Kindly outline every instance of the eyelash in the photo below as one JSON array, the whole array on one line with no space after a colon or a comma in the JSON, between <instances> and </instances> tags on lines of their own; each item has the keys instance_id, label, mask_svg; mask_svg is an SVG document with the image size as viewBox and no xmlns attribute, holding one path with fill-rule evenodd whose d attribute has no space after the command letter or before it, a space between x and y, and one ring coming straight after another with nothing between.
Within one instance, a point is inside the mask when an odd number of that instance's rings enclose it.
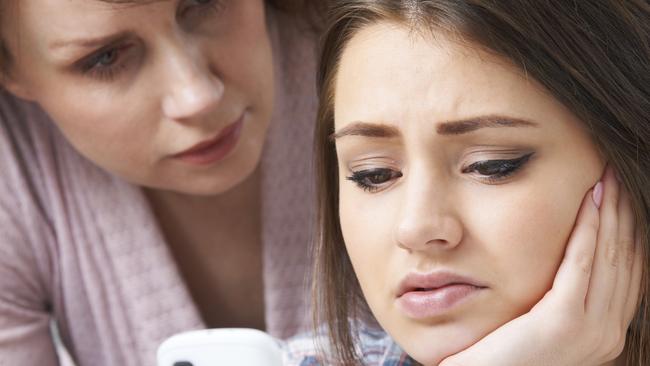
<instances>
[{"instance_id":1,"label":"eyelash","mask_svg":"<svg viewBox=\"0 0 650 366\"><path fill-rule=\"evenodd\" d=\"M528 162L534 153L529 153L515 159L509 159L487 160L476 162L462 169L462 173L468 174L466 173L478 172L488 184L497 184L513 175Z\"/></svg>"},{"instance_id":2,"label":"eyelash","mask_svg":"<svg viewBox=\"0 0 650 366\"><path fill-rule=\"evenodd\" d=\"M529 153L518 158L514 159L487 160L476 162L462 169L462 173L466 174L474 172L479 172L484 178L487 184L497 184L510 177L522 168L532 157L533 153ZM377 192L381 187L381 185L404 176L401 172L390 169L382 168L377 168L373 169L369 169L353 172L346 179L357 184L358 187L368 192ZM374 177L375 182L371 182ZM379 178L380 182L375 181Z\"/></svg>"},{"instance_id":3,"label":"eyelash","mask_svg":"<svg viewBox=\"0 0 650 366\"><path fill-rule=\"evenodd\" d=\"M194 7L207 8L208 11L212 12L217 13L221 11L225 5L225 0L214 0L201 4L199 3L194 5L196 6ZM179 13L180 17L182 17L186 16L186 13L190 10L191 6L186 7L188 8L182 9ZM206 13L202 13L199 15L207 15ZM193 1L191 2L195 2L197 1Z\"/></svg>"},{"instance_id":4,"label":"eyelash","mask_svg":"<svg viewBox=\"0 0 650 366\"><path fill-rule=\"evenodd\" d=\"M119 72L126 68L127 64L126 60L122 60L124 53L128 51L131 46L114 46L100 51L91 56L85 61L82 63L81 68L82 73L95 79L102 81L112 81ZM109 56L113 54L109 64L102 65L102 60L105 56Z\"/></svg>"},{"instance_id":5,"label":"eyelash","mask_svg":"<svg viewBox=\"0 0 650 366\"><path fill-rule=\"evenodd\" d=\"M381 188L381 184L385 183L391 180L399 178L403 176L401 172L389 169L381 168L377 168L373 169L369 169L353 172L351 176L347 177L346 179L354 182L361 188L365 191L370 192L374 192ZM386 178L385 180L379 183L373 183L371 179L381 177Z\"/></svg>"},{"instance_id":6,"label":"eyelash","mask_svg":"<svg viewBox=\"0 0 650 366\"><path fill-rule=\"evenodd\" d=\"M132 45L126 46L113 46L99 51L93 54L81 62L80 69L83 74L100 81L109 82L114 80L123 70L127 68L128 64L127 60L121 60L124 54ZM214 0L201 4L197 4L194 6L189 6L180 13L182 18L192 8L200 7L201 8L208 8L208 11L217 13L221 11L225 4L225 0ZM110 63L106 65L101 65L102 58L112 53L115 53ZM200 15L205 15L205 12Z\"/></svg>"}]
</instances>

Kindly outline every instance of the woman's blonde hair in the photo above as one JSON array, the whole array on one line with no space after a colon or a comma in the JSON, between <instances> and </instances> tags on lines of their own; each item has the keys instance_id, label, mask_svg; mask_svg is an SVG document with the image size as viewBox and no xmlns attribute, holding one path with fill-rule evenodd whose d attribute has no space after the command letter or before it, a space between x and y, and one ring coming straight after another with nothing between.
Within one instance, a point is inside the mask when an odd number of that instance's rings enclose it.
<instances>
[{"instance_id":1,"label":"woman's blonde hair","mask_svg":"<svg viewBox=\"0 0 650 366\"><path fill-rule=\"evenodd\" d=\"M465 41L509 60L539 82L583 122L603 155L618 171L633 199L636 217L644 250L645 265L640 307L634 323L628 334L627 346L630 350L627 365L650 366L650 335L648 277L650 198L650 6L646 0L599 0L595 1L535 0L340 0L333 3L326 23L318 78L319 106L316 130L316 166L318 177L318 216L313 287L315 310L315 324L325 324L329 334L332 363L348 365L361 364L354 347L356 341L348 320L362 315L367 309L343 242L338 213L338 172L336 150L330 136L334 131L333 105L336 74L341 55L348 41L362 28L381 21L388 21L407 26L416 31L440 31L457 35Z\"/></svg>"}]
</instances>

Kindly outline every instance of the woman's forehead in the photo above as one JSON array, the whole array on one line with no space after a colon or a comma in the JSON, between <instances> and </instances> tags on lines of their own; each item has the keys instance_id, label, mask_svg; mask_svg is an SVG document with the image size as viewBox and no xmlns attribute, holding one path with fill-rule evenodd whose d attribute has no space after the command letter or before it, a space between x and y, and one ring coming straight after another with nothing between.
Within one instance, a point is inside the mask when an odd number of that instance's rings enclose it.
<instances>
[{"instance_id":1,"label":"woman's forehead","mask_svg":"<svg viewBox=\"0 0 650 366\"><path fill-rule=\"evenodd\" d=\"M21 24L24 20L39 19L44 23L44 27L55 26L59 24L49 24L48 21L57 21L62 18L68 18L71 24L73 19L77 21L87 17L95 20L101 17L110 17L116 15L127 15L133 12L140 12L144 15L142 8L148 8L144 10L150 10L149 6L163 5L172 6L173 0L18 0L12 0L4 3L2 10L6 21L15 18L19 18Z\"/></svg>"},{"instance_id":2,"label":"woman's forehead","mask_svg":"<svg viewBox=\"0 0 650 366\"><path fill-rule=\"evenodd\" d=\"M93 43L88 40L101 41L118 33L131 32L137 32L151 27L152 22L161 16L169 17L171 2L167 1L117 1L95 0L22 0L15 2L2 13L3 34L15 34L15 37L5 37L10 45L39 49L43 52L58 51L65 47ZM142 22L146 18L149 22Z\"/></svg>"}]
</instances>

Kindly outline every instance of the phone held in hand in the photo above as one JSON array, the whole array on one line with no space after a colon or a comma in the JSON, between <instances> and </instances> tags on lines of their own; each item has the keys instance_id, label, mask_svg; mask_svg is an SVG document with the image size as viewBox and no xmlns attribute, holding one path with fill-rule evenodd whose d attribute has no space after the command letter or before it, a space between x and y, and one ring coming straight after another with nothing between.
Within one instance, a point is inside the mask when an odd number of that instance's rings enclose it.
<instances>
[{"instance_id":1,"label":"phone held in hand","mask_svg":"<svg viewBox=\"0 0 650 366\"><path fill-rule=\"evenodd\" d=\"M158 348L157 355L157 366L208 366L227 365L250 366L282 366L282 354L280 345L277 340L266 333L255 329L235 328L216 329L200 330L181 333L173 336L164 341Z\"/></svg>"}]
</instances>

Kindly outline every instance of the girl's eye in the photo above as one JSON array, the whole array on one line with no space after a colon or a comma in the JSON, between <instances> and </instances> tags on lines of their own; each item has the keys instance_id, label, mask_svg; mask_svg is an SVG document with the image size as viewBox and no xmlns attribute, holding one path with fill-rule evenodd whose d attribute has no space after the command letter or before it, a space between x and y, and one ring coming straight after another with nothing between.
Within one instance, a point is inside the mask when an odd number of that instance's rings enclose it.
<instances>
[{"instance_id":1,"label":"girl's eye","mask_svg":"<svg viewBox=\"0 0 650 366\"><path fill-rule=\"evenodd\" d=\"M477 173L480 175L490 183L497 183L509 177L515 173L526 164L534 153L529 153L527 154L515 159L510 159L488 160L476 162L462 169L462 173Z\"/></svg>"},{"instance_id":2,"label":"girl's eye","mask_svg":"<svg viewBox=\"0 0 650 366\"><path fill-rule=\"evenodd\" d=\"M403 176L401 172L389 169L381 168L377 168L375 169L370 169L353 172L352 175L347 177L346 179L354 182L365 191L373 192L378 190L384 185L392 180L399 178Z\"/></svg>"}]
</instances>

